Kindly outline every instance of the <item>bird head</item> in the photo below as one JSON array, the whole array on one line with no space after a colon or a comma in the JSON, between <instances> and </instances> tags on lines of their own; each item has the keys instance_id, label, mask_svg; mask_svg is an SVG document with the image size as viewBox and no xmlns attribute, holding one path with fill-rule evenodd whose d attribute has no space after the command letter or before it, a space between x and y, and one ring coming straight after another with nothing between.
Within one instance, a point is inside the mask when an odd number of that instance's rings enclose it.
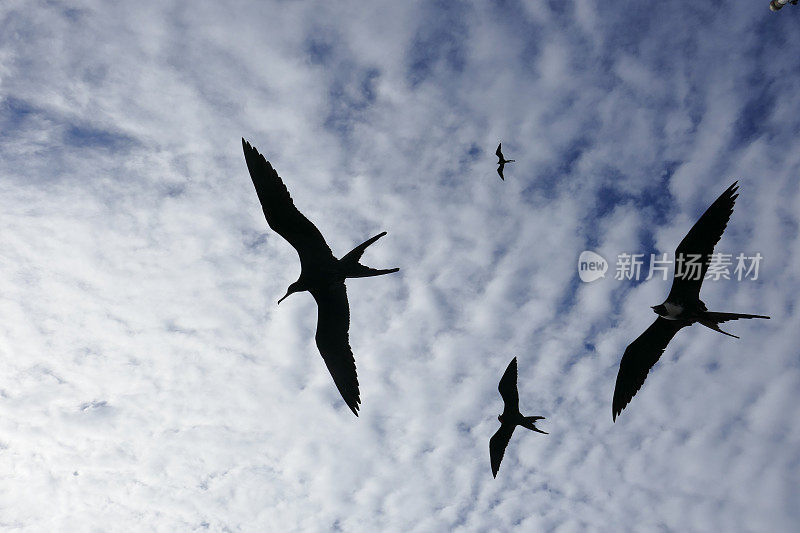
<instances>
[{"instance_id":1,"label":"bird head","mask_svg":"<svg viewBox=\"0 0 800 533\"><path fill-rule=\"evenodd\" d=\"M655 306L651 306L655 313L661 316L664 316L668 314L666 308L664 304L662 304Z\"/></svg>"},{"instance_id":2,"label":"bird head","mask_svg":"<svg viewBox=\"0 0 800 533\"><path fill-rule=\"evenodd\" d=\"M290 295L296 292L298 292L304 290L300 285L299 281L296 281L289 286L286 293L283 297L278 300L278 304Z\"/></svg>"}]
</instances>

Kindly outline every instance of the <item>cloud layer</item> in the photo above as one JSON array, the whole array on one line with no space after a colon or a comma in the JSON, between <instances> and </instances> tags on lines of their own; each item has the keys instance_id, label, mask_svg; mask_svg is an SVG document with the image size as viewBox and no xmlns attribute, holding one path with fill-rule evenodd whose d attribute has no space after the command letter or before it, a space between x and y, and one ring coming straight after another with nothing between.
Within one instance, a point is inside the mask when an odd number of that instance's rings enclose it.
<instances>
[{"instance_id":1,"label":"cloud layer","mask_svg":"<svg viewBox=\"0 0 800 533\"><path fill-rule=\"evenodd\" d=\"M132 530L555 531L791 531L797 525L800 469L798 330L800 168L798 58L790 51L800 38L796 7L772 14L764 1L729 6L684 1L612 6L588 1L312 5L286 2L234 2L183 7L154 2L110 5L88 0L76 3L8 1L0 9L0 429L0 522L2 528ZM670 253L701 213L736 178L742 192L719 251L763 254L759 280L706 283L702 296L711 309L769 314L772 321L733 323L740 341L697 328L681 331L616 425L611 423L611 398L620 354L655 318L648 309L665 298L669 282L602 280L586 285L577 280L577 255L589 248L611 259L620 253ZM399 274L349 282L351 334L364 404L356 420L339 397L313 343L316 309L308 293L274 304L300 272L296 253L265 223L240 150L243 135L273 162L300 209L318 226L338 256L383 229L389 232L363 258L371 267L401 267ZM496 383L515 354L519 361L522 412L548 417L540 426L551 435L515 433L495 481L489 469L488 444L502 407ZM504 183L496 177L494 150L500 140L509 159Z\"/></svg>"}]
</instances>

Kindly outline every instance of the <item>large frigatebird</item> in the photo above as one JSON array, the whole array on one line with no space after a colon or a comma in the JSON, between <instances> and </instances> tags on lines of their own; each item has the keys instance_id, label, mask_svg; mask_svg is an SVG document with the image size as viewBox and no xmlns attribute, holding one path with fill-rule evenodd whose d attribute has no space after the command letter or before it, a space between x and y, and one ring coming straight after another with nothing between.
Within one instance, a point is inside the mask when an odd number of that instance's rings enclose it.
<instances>
[{"instance_id":1,"label":"large frigatebird","mask_svg":"<svg viewBox=\"0 0 800 533\"><path fill-rule=\"evenodd\" d=\"M367 267L358 262L367 247L387 233L383 232L360 244L339 260L335 257L319 230L296 208L283 181L267 160L246 141L242 139L243 150L249 171L269 226L288 241L297 250L301 264L301 272L298 280L291 284L279 303L291 294L300 291L309 291L315 299L318 309L318 319L315 339L319 350L336 385L344 400L353 413L358 416L360 397L354 357L349 342L349 307L345 285L345 278L367 277L397 272L398 268L380 270Z\"/></svg>"},{"instance_id":2,"label":"large frigatebird","mask_svg":"<svg viewBox=\"0 0 800 533\"><path fill-rule=\"evenodd\" d=\"M676 266L671 290L665 302L652 308L659 316L649 328L626 348L620 363L612 404L612 413L614 421L642 386L650 370L658 360L673 337L682 328L697 323L729 336L737 337L720 329L718 324L733 320L758 318L767 319L771 317L761 315L715 312L708 311L706 305L698 298L701 286L712 258L713 250L725 229L732 213L737 195L738 182L734 182L704 213L677 247L675 255ZM689 268L688 264L693 262L698 268ZM684 272L680 272L678 267L682 264Z\"/></svg>"},{"instance_id":3,"label":"large frigatebird","mask_svg":"<svg viewBox=\"0 0 800 533\"><path fill-rule=\"evenodd\" d=\"M511 162L515 162L515 160L505 160L501 150L501 142L496 150L496 154L499 158L497 172L503 181L504 179L503 171L505 164Z\"/></svg>"},{"instance_id":4,"label":"large frigatebird","mask_svg":"<svg viewBox=\"0 0 800 533\"><path fill-rule=\"evenodd\" d=\"M506 448L517 425L545 434L547 433L535 427L535 421L545 418L541 416L524 417L519 410L519 399L517 383L517 361L516 356L508 366L499 383L498 389L504 401L504 412L498 416L501 426L491 438L489 444L491 468L495 479Z\"/></svg>"}]
</instances>

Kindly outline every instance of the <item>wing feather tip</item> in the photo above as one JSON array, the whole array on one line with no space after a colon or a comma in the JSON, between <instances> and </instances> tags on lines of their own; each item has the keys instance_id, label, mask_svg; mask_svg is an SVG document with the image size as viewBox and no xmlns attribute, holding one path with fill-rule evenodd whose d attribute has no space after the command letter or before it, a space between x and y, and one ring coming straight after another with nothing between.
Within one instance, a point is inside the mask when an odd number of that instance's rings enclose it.
<instances>
[{"instance_id":1,"label":"wing feather tip","mask_svg":"<svg viewBox=\"0 0 800 533\"><path fill-rule=\"evenodd\" d=\"M615 424L616 419L621 413L627 404L620 407L615 401L615 405L612 408L612 420Z\"/></svg>"}]
</instances>

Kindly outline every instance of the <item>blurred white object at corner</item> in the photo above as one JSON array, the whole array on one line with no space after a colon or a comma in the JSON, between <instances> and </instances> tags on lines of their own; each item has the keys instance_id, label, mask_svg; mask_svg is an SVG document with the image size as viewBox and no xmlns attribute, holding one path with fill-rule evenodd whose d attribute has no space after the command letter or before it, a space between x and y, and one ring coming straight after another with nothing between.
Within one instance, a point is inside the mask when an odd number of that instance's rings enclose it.
<instances>
[{"instance_id":1,"label":"blurred white object at corner","mask_svg":"<svg viewBox=\"0 0 800 533\"><path fill-rule=\"evenodd\" d=\"M771 0L769 6L770 10L774 11L778 11L788 3L790 3L797 6L798 0Z\"/></svg>"}]
</instances>

